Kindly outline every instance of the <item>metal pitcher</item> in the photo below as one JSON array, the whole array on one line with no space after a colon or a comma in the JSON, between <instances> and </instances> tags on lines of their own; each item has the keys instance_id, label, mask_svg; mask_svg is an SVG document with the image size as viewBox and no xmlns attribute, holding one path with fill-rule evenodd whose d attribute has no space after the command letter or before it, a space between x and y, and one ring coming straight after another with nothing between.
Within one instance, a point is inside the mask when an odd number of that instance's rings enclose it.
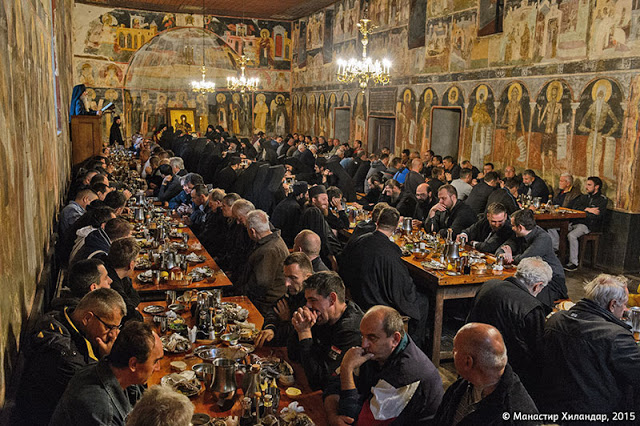
<instances>
[{"instance_id":1,"label":"metal pitcher","mask_svg":"<svg viewBox=\"0 0 640 426\"><path fill-rule=\"evenodd\" d=\"M236 373L236 362L232 360L223 358L216 358L213 362L214 373L212 382L210 386L214 400L222 411L227 411L233 406L236 394L237 388L235 373Z\"/></svg>"},{"instance_id":2,"label":"metal pitcher","mask_svg":"<svg viewBox=\"0 0 640 426\"><path fill-rule=\"evenodd\" d=\"M134 210L134 220L137 222L143 222L145 218L144 209L140 207L136 207Z\"/></svg>"},{"instance_id":3,"label":"metal pitcher","mask_svg":"<svg viewBox=\"0 0 640 426\"><path fill-rule=\"evenodd\" d=\"M446 258L450 261L454 262L455 260L460 258L459 250L460 244L455 241L449 241L446 245L445 251L446 255Z\"/></svg>"},{"instance_id":4,"label":"metal pitcher","mask_svg":"<svg viewBox=\"0 0 640 426\"><path fill-rule=\"evenodd\" d=\"M640 307L632 307L629 311L629 315L631 322L632 327L632 331L635 333L640 332Z\"/></svg>"},{"instance_id":5,"label":"metal pitcher","mask_svg":"<svg viewBox=\"0 0 640 426\"><path fill-rule=\"evenodd\" d=\"M412 230L412 218L409 217L405 217L403 220L402 229L404 231L409 234Z\"/></svg>"}]
</instances>

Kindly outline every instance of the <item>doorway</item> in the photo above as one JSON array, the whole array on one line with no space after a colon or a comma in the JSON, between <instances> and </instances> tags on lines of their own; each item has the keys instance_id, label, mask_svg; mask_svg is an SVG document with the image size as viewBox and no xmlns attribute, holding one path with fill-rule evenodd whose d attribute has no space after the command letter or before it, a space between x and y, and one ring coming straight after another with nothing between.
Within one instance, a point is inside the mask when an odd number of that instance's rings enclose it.
<instances>
[{"instance_id":1,"label":"doorway","mask_svg":"<svg viewBox=\"0 0 640 426\"><path fill-rule=\"evenodd\" d=\"M431 134L430 138L431 144L431 149L437 154L443 157L451 155L454 159L458 159L459 145L461 137L462 115L462 109L459 107L435 107L432 109L431 126Z\"/></svg>"},{"instance_id":2,"label":"doorway","mask_svg":"<svg viewBox=\"0 0 640 426\"><path fill-rule=\"evenodd\" d=\"M367 150L372 153L378 153L382 147L388 147L391 153L395 151L395 118L380 117L370 116L368 120L368 146Z\"/></svg>"},{"instance_id":3,"label":"doorway","mask_svg":"<svg viewBox=\"0 0 640 426\"><path fill-rule=\"evenodd\" d=\"M339 139L342 143L346 142L350 140L350 107L344 107L342 108L334 108L334 133L333 137Z\"/></svg>"}]
</instances>

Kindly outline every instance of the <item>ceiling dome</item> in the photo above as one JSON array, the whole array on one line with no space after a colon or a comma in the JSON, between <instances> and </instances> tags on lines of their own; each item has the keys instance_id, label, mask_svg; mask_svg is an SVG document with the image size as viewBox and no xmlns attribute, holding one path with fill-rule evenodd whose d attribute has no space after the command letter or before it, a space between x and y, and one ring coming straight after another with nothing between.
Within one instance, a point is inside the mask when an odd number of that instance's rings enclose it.
<instances>
[{"instance_id":1,"label":"ceiling dome","mask_svg":"<svg viewBox=\"0 0 640 426\"><path fill-rule=\"evenodd\" d=\"M205 62L207 73L206 78L210 81L215 81L217 87L225 87L227 75L235 75L234 59L235 54L227 44L216 35L201 28L179 28L164 32L152 39L137 51L131 60L125 78L125 88L130 89L165 90L183 90L190 87L191 81L201 79L201 73L203 45L203 31L204 37Z\"/></svg>"}]
</instances>

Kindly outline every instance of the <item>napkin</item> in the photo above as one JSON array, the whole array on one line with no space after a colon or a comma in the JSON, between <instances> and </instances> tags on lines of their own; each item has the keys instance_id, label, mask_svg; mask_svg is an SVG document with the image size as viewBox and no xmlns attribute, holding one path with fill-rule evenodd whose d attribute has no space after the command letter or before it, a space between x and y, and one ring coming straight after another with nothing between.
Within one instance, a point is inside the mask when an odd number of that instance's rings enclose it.
<instances>
[{"instance_id":1,"label":"napkin","mask_svg":"<svg viewBox=\"0 0 640 426\"><path fill-rule=\"evenodd\" d=\"M197 328L195 325L191 328L187 328L188 333L188 337L191 343L195 343L196 339L197 332Z\"/></svg>"}]
</instances>

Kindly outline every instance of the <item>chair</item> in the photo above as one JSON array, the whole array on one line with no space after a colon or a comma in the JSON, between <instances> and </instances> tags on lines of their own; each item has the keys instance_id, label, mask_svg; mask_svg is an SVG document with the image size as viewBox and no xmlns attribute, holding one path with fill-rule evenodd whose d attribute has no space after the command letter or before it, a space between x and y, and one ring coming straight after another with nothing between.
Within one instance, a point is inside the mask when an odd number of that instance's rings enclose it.
<instances>
[{"instance_id":1,"label":"chair","mask_svg":"<svg viewBox=\"0 0 640 426\"><path fill-rule=\"evenodd\" d=\"M579 261L581 266L583 266L584 259L588 243L592 243L591 257L590 266L594 267L596 264L597 255L598 251L599 239L602 233L596 232L591 233L587 234L580 237L580 257Z\"/></svg>"}]
</instances>

